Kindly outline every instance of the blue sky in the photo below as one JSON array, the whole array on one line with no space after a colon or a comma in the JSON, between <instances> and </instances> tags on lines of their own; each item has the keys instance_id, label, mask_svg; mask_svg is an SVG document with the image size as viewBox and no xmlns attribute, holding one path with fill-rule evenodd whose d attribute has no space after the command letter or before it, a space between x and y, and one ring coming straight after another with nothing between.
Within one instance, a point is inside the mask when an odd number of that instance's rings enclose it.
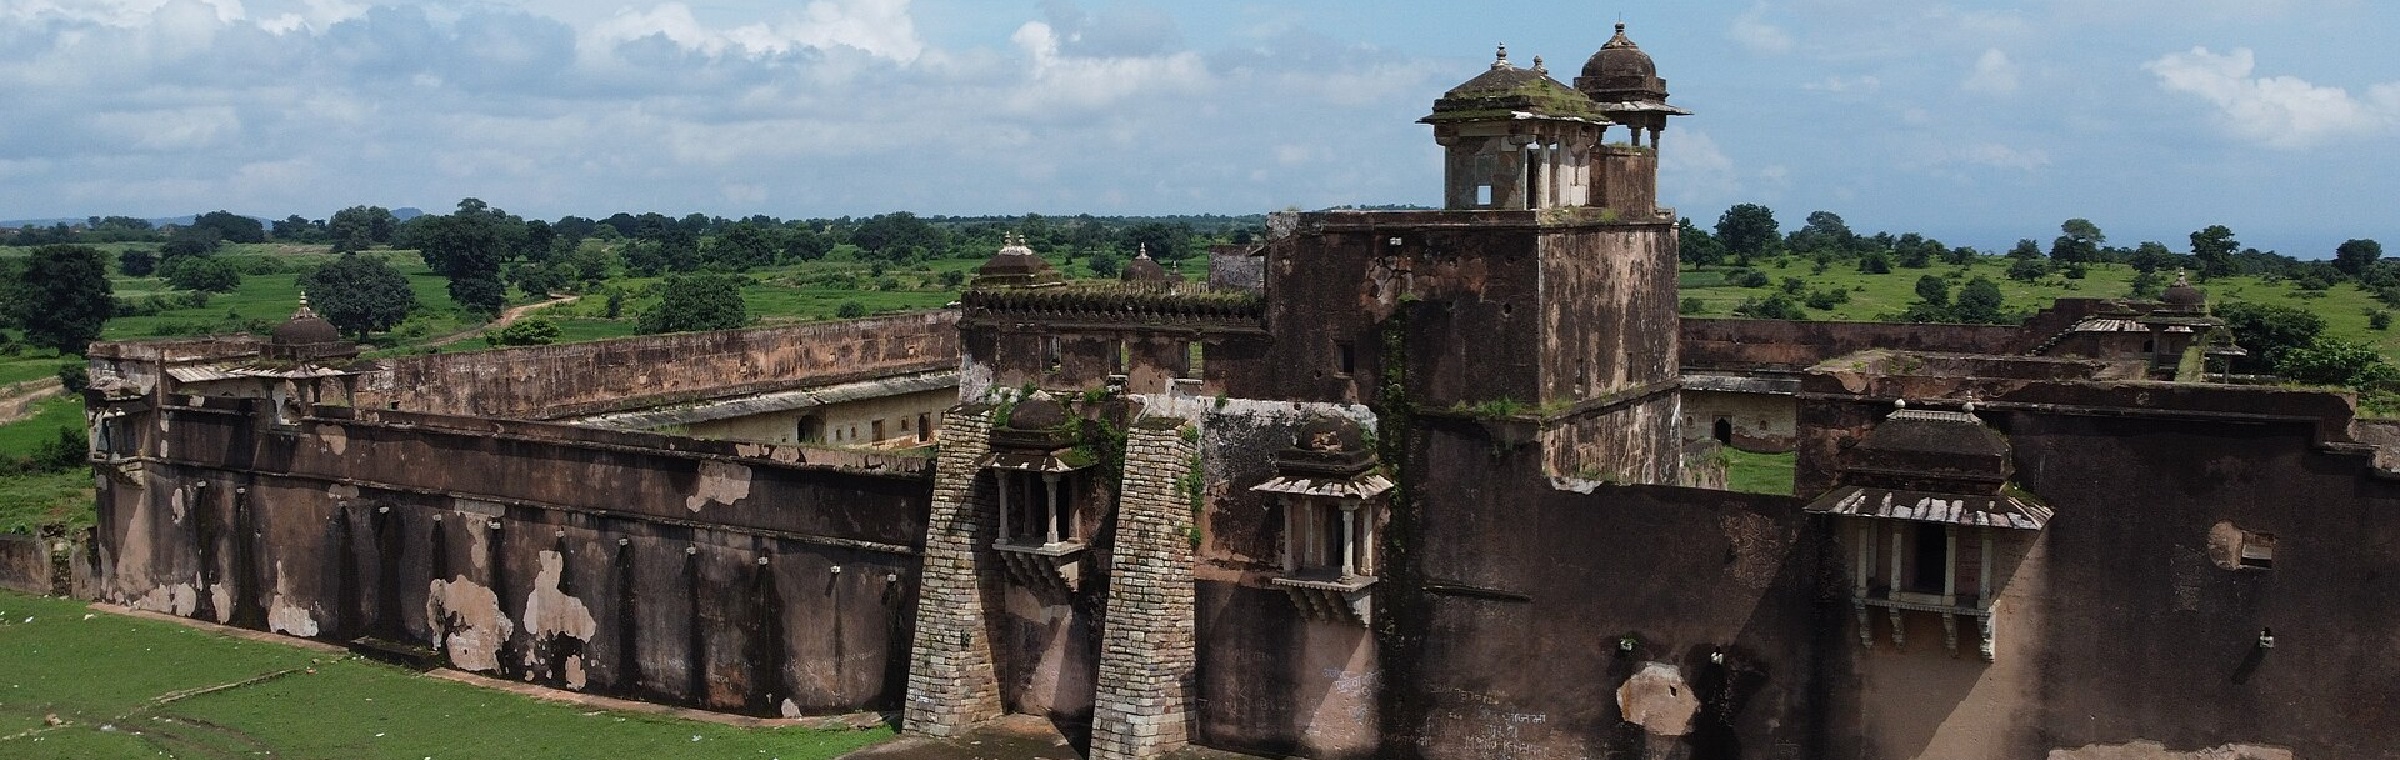
<instances>
[{"instance_id":1,"label":"blue sky","mask_svg":"<svg viewBox=\"0 0 2400 760\"><path fill-rule=\"evenodd\" d=\"M2122 244L2157 238L2181 249L2190 230L2222 222L2248 245L2316 258L2352 236L2400 244L2400 60L2387 46L2400 27L2400 4L2353 0L2057 0L2017 3L1860 0L1721 2L1180 2L897 0L528 0L473 2L310 0L0 0L0 219L116 214L168 216L222 208L255 215L320 217L354 203L444 209L467 195L530 217L638 211L796 217L883 213L1244 213L1351 203L1438 203L1440 164L1420 116L1440 91L1479 72L1503 41L1521 64L1540 54L1565 80L1623 18L1693 116L1677 122L1664 141L1662 199L1706 223L1733 202L1764 202L1790 227L1812 209L1836 210L1860 230L1922 231L1949 242L2000 247L2021 236L2047 240L2066 217L2089 217Z\"/></svg>"}]
</instances>

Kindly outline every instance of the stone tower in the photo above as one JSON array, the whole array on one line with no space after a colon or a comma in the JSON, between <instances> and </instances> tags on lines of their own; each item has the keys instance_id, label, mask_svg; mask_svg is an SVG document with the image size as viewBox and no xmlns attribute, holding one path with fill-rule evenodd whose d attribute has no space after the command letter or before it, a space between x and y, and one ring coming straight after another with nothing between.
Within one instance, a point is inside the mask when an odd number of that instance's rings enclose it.
<instances>
[{"instance_id":1,"label":"stone tower","mask_svg":"<svg viewBox=\"0 0 2400 760\"><path fill-rule=\"evenodd\" d=\"M1623 211L1645 210L1656 203L1657 152L1668 117L1687 115L1691 112L1667 104L1666 81L1657 75L1655 62L1627 36L1625 24L1617 23L1614 36L1588 60L1574 84L1610 122L1624 125L1631 134L1620 144L1603 142L1592 158L1598 167L1593 203Z\"/></svg>"}]
</instances>

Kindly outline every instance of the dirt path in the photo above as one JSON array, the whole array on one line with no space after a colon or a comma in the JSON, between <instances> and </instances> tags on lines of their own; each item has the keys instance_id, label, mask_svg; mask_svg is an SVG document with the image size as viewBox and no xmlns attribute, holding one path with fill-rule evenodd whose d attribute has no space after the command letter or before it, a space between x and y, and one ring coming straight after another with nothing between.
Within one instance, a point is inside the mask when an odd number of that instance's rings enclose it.
<instances>
[{"instance_id":1,"label":"dirt path","mask_svg":"<svg viewBox=\"0 0 2400 760\"><path fill-rule=\"evenodd\" d=\"M41 402L67 394L62 383L54 378L49 378L0 387L0 425L10 424L31 417L36 413Z\"/></svg>"},{"instance_id":2,"label":"dirt path","mask_svg":"<svg viewBox=\"0 0 2400 760\"><path fill-rule=\"evenodd\" d=\"M558 296L547 301L508 308L493 322L436 339L420 346L424 348L442 347L469 339L493 330L503 329L512 324L533 311L577 301L580 295Z\"/></svg>"}]
</instances>

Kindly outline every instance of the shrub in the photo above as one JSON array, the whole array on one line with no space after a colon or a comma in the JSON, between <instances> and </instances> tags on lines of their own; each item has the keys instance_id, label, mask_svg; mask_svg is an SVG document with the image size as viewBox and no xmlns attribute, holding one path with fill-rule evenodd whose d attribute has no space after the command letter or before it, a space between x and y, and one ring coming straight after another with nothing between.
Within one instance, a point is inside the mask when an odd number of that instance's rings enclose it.
<instances>
[{"instance_id":1,"label":"shrub","mask_svg":"<svg viewBox=\"0 0 2400 760\"><path fill-rule=\"evenodd\" d=\"M504 328L489 335L486 340L493 346L535 346L555 344L561 336L561 330L556 323L545 317L529 317L515 322Z\"/></svg>"},{"instance_id":2,"label":"shrub","mask_svg":"<svg viewBox=\"0 0 2400 760\"><path fill-rule=\"evenodd\" d=\"M1768 286L1771 281L1768 275L1759 271L1745 268L1733 271L1727 275L1727 282L1735 286L1752 288Z\"/></svg>"},{"instance_id":3,"label":"shrub","mask_svg":"<svg viewBox=\"0 0 2400 760\"><path fill-rule=\"evenodd\" d=\"M1679 315L1695 315L1703 313L1705 309L1704 302L1696 297L1684 297L1679 304Z\"/></svg>"},{"instance_id":4,"label":"shrub","mask_svg":"<svg viewBox=\"0 0 2400 760\"><path fill-rule=\"evenodd\" d=\"M837 307L836 317L843 319L853 319L867 316L867 308L857 300L846 300Z\"/></svg>"}]
</instances>

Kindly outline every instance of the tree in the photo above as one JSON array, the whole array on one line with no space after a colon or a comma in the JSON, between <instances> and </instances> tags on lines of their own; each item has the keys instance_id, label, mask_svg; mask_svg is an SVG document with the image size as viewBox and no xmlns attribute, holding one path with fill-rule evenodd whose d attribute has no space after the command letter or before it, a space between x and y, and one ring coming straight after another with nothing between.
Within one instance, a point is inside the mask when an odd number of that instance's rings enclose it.
<instances>
[{"instance_id":1,"label":"tree","mask_svg":"<svg viewBox=\"0 0 2400 760\"><path fill-rule=\"evenodd\" d=\"M2062 236L2073 240L2091 250L2095 250L2106 241L2106 237L2097 225L2086 219L2077 218L2065 221L2061 226Z\"/></svg>"},{"instance_id":2,"label":"tree","mask_svg":"<svg viewBox=\"0 0 2400 760\"><path fill-rule=\"evenodd\" d=\"M1986 278L1979 276L1972 279L1961 288L1952 307L1952 315L1955 321L1972 324L1999 324L2007 321L2003 312L2004 298L1996 283Z\"/></svg>"},{"instance_id":3,"label":"tree","mask_svg":"<svg viewBox=\"0 0 2400 760\"><path fill-rule=\"evenodd\" d=\"M2144 273L2153 273L2172 265L2175 260L2175 254L2162 243L2154 241L2145 241L2137 245L2127 261L2138 271Z\"/></svg>"},{"instance_id":4,"label":"tree","mask_svg":"<svg viewBox=\"0 0 2400 760\"><path fill-rule=\"evenodd\" d=\"M220 210L198 215L189 227L193 229L206 229L215 231L222 240L235 243L263 243L267 239L265 226L257 219Z\"/></svg>"},{"instance_id":5,"label":"tree","mask_svg":"<svg viewBox=\"0 0 2400 760\"><path fill-rule=\"evenodd\" d=\"M177 258L162 268L163 275L169 284L176 288L193 291L220 293L231 292L239 287L242 278L239 270L232 262L213 256Z\"/></svg>"},{"instance_id":6,"label":"tree","mask_svg":"<svg viewBox=\"0 0 2400 760\"><path fill-rule=\"evenodd\" d=\"M1722 214L1715 228L1717 237L1727 252L1733 255L1739 265L1748 266L1753 257L1763 254L1779 238L1779 228L1770 208L1755 204L1739 204L1731 207Z\"/></svg>"},{"instance_id":7,"label":"tree","mask_svg":"<svg viewBox=\"0 0 2400 760\"><path fill-rule=\"evenodd\" d=\"M2036 260L2041 259L2043 255L2038 243L2031 239L2020 239L2007 254L2008 258L2020 260Z\"/></svg>"},{"instance_id":8,"label":"tree","mask_svg":"<svg viewBox=\"0 0 2400 760\"><path fill-rule=\"evenodd\" d=\"M90 342L98 337L104 324L114 311L114 298L101 251L84 245L51 245L35 249L24 266L14 295L7 300L14 303L14 321L21 327L26 343L57 349L63 353L81 354Z\"/></svg>"},{"instance_id":9,"label":"tree","mask_svg":"<svg viewBox=\"0 0 2400 760\"><path fill-rule=\"evenodd\" d=\"M2277 373L2294 382L2323 385L2337 385L2363 389L2385 387L2400 379L2400 373L2372 347L2364 343L2320 335L2306 345L2286 349L2279 354L2273 365Z\"/></svg>"},{"instance_id":10,"label":"tree","mask_svg":"<svg viewBox=\"0 0 2400 760\"><path fill-rule=\"evenodd\" d=\"M790 228L783 237L782 261L810 261L821 259L832 251L834 243L829 237L806 225Z\"/></svg>"},{"instance_id":11,"label":"tree","mask_svg":"<svg viewBox=\"0 0 2400 760\"><path fill-rule=\"evenodd\" d=\"M1828 211L1814 211L1807 215L1803 226L1789 235L1786 240L1786 247L1793 252L1814 252L1818 251L1845 252L1856 247L1857 237L1838 214Z\"/></svg>"},{"instance_id":12,"label":"tree","mask_svg":"<svg viewBox=\"0 0 2400 760\"><path fill-rule=\"evenodd\" d=\"M2312 344L2325 331L2326 323L2323 317L2307 310L2292 307L2236 301L2215 308L2215 315L2224 319L2236 343L2249 352L2236 363L2249 371L2271 370L2279 365L2284 353Z\"/></svg>"},{"instance_id":13,"label":"tree","mask_svg":"<svg viewBox=\"0 0 2400 760\"><path fill-rule=\"evenodd\" d=\"M1747 298L1734 309L1736 314L1756 319L1786 320L1797 321L1807 319L1807 315L1801 308L1800 304L1786 294L1778 292L1769 294L1762 298L1758 297Z\"/></svg>"},{"instance_id":14,"label":"tree","mask_svg":"<svg viewBox=\"0 0 2400 760\"><path fill-rule=\"evenodd\" d=\"M2042 260L2038 259L2015 259L2006 272L2006 276L2010 279L2025 282L2032 282L2038 280L2049 273L2049 268Z\"/></svg>"},{"instance_id":15,"label":"tree","mask_svg":"<svg viewBox=\"0 0 2400 760\"><path fill-rule=\"evenodd\" d=\"M375 244L392 242L398 221L391 211L379 206L354 206L334 213L327 224L328 235L337 250L342 252L364 250Z\"/></svg>"},{"instance_id":16,"label":"tree","mask_svg":"<svg viewBox=\"0 0 2400 760\"><path fill-rule=\"evenodd\" d=\"M1189 224L1151 221L1128 226L1121 233L1120 252L1129 255L1145 250L1156 260L1169 267L1195 252L1196 247L1190 244L1193 231Z\"/></svg>"},{"instance_id":17,"label":"tree","mask_svg":"<svg viewBox=\"0 0 2400 760\"><path fill-rule=\"evenodd\" d=\"M321 223L315 222L296 214L272 223L272 237L277 240L289 242L314 242L322 240L326 227Z\"/></svg>"},{"instance_id":18,"label":"tree","mask_svg":"<svg viewBox=\"0 0 2400 760\"><path fill-rule=\"evenodd\" d=\"M728 225L709 241L702 252L701 259L704 264L728 271L744 271L774 263L783 244L778 229L744 221Z\"/></svg>"},{"instance_id":19,"label":"tree","mask_svg":"<svg viewBox=\"0 0 2400 760\"><path fill-rule=\"evenodd\" d=\"M369 333L389 330L401 323L419 303L406 277L380 258L347 253L301 277L300 285L316 312L338 328L365 340Z\"/></svg>"},{"instance_id":20,"label":"tree","mask_svg":"<svg viewBox=\"0 0 2400 760\"><path fill-rule=\"evenodd\" d=\"M506 301L506 287L495 275L453 277L449 280L447 289L454 303L460 308L486 319L494 318L501 312Z\"/></svg>"},{"instance_id":21,"label":"tree","mask_svg":"<svg viewBox=\"0 0 2400 760\"><path fill-rule=\"evenodd\" d=\"M1696 225L1690 217L1682 217L1679 222L1679 258L1685 263L1697 266L1709 266L1723 263L1726 253L1721 241L1712 234Z\"/></svg>"},{"instance_id":22,"label":"tree","mask_svg":"<svg viewBox=\"0 0 2400 760\"><path fill-rule=\"evenodd\" d=\"M850 242L858 247L871 259L893 259L912 249L923 250L936 250L940 248L941 232L908 211L898 211L865 219L850 233Z\"/></svg>"},{"instance_id":23,"label":"tree","mask_svg":"<svg viewBox=\"0 0 2400 760\"><path fill-rule=\"evenodd\" d=\"M862 303L856 300L846 300L837 307L836 317L842 319L854 319L866 316L868 311Z\"/></svg>"},{"instance_id":24,"label":"tree","mask_svg":"<svg viewBox=\"0 0 2400 760\"><path fill-rule=\"evenodd\" d=\"M157 265L156 253L148 249L130 248L119 253L119 272L128 277L147 277L155 272Z\"/></svg>"},{"instance_id":25,"label":"tree","mask_svg":"<svg viewBox=\"0 0 2400 760\"><path fill-rule=\"evenodd\" d=\"M746 324L748 320L739 277L720 274L670 275L662 285L660 302L640 317L639 328L642 333L657 333L737 329Z\"/></svg>"},{"instance_id":26,"label":"tree","mask_svg":"<svg viewBox=\"0 0 2400 760\"><path fill-rule=\"evenodd\" d=\"M2192 252L2197 262L2200 275L2205 279L2234 275L2239 273L2234 254L2240 247L2240 243L2234 239L2232 231L2224 225L2213 225L2191 234L2190 239Z\"/></svg>"},{"instance_id":27,"label":"tree","mask_svg":"<svg viewBox=\"0 0 2400 760\"><path fill-rule=\"evenodd\" d=\"M2345 274L2355 278L2367 274L2382 257L2382 252L2379 242L2369 239L2353 239L2345 242L2337 247L2333 264Z\"/></svg>"},{"instance_id":28,"label":"tree","mask_svg":"<svg viewBox=\"0 0 2400 760\"><path fill-rule=\"evenodd\" d=\"M1920 303L1937 308L1945 308L1949 306L1950 296L1948 281L1940 276L1928 274L1921 276L1915 285L1915 291Z\"/></svg>"},{"instance_id":29,"label":"tree","mask_svg":"<svg viewBox=\"0 0 2400 760\"><path fill-rule=\"evenodd\" d=\"M203 256L213 253L221 242L221 238L218 232L210 228L187 228L177 230L170 234L167 241L161 249L161 267L179 258L190 256Z\"/></svg>"}]
</instances>

